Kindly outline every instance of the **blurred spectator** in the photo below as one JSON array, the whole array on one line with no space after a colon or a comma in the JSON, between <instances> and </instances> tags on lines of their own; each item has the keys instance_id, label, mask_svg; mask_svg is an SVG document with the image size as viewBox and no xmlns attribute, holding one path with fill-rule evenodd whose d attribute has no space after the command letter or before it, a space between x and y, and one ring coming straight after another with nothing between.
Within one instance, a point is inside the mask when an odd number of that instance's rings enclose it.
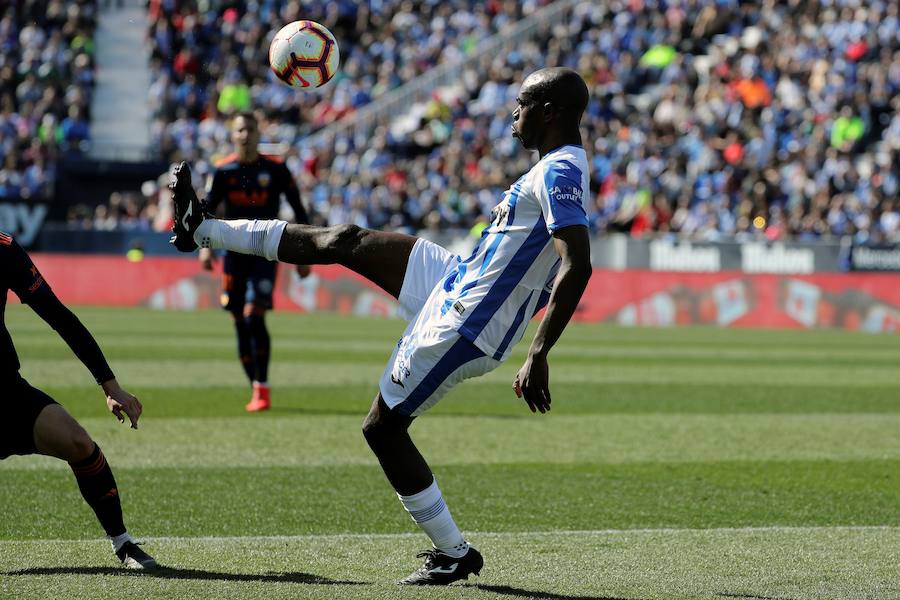
<instances>
[{"instance_id":1,"label":"blurred spectator","mask_svg":"<svg viewBox=\"0 0 900 600\"><path fill-rule=\"evenodd\" d=\"M77 149L82 142L89 139L89 126L82 114L81 108L76 105L69 106L68 116L62 121L61 126L62 136L67 145L67 149Z\"/></svg>"},{"instance_id":2,"label":"blurred spectator","mask_svg":"<svg viewBox=\"0 0 900 600\"><path fill-rule=\"evenodd\" d=\"M88 120L91 95L94 83L93 35L96 25L96 0L13 0L4 4L0 24L0 166L0 198L46 198L52 195L56 161L61 151L81 153L81 142L90 139Z\"/></svg>"},{"instance_id":3,"label":"blurred spectator","mask_svg":"<svg viewBox=\"0 0 900 600\"><path fill-rule=\"evenodd\" d=\"M473 52L477 42L552 0L513 2L462 0L386 0L375 3L364 0L347 0L336 3L302 3L289 0L265 0L249 3L150 0L148 40L152 53L152 83L151 98L156 115L155 132L167 159L193 158L197 153L197 145L175 142L177 136L209 117L209 107L226 116L254 107L265 112L268 117L277 121L280 139L293 142L299 134L319 128L358 109L380 95L421 74L441 62ZM341 55L341 71L322 90L301 92L286 87L269 72L267 54L272 37L284 24L302 18L321 22L337 36ZM186 81L190 83L192 101L184 102ZM187 109L185 115L178 115L180 106Z\"/></svg>"},{"instance_id":4,"label":"blurred spectator","mask_svg":"<svg viewBox=\"0 0 900 600\"><path fill-rule=\"evenodd\" d=\"M510 111L523 76L543 66L565 65L580 71L593 94L582 127L593 169L591 220L596 231L619 231L635 236L665 235L702 240L739 239L823 239L849 236L858 242L900 242L900 24L900 5L888 0L849 0L743 3L733 0L683 2L581 2L558 26L542 28L530 39L518 39L488 60L462 62L457 85L435 90L431 99L361 133L344 133L317 148L304 143L304 134L340 118L443 61L465 56L478 40L531 13L545 2L346 2L304 8L304 17L321 21L336 33L342 48L342 70L322 93L297 93L269 77L264 54L271 31L298 17L299 3L262 0L254 4L182 3L151 2L150 38L154 51L157 133L167 158L193 160L200 175L227 146L226 119L246 94L223 91L226 85L247 85L251 105L260 111L264 143L280 144L319 223L350 222L393 229L480 228L508 182L527 170L532 160L509 135ZM177 94L194 100L175 104ZM193 73L194 57L202 67Z\"/></svg>"}]
</instances>

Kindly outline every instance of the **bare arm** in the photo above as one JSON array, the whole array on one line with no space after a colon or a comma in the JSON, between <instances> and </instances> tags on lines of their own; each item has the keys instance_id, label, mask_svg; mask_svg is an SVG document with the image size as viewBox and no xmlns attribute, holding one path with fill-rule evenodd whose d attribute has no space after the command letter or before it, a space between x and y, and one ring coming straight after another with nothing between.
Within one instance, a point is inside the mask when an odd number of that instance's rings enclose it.
<instances>
[{"instance_id":1,"label":"bare arm","mask_svg":"<svg viewBox=\"0 0 900 600\"><path fill-rule=\"evenodd\" d=\"M554 231L554 245L561 258L560 268L556 278L546 311L533 340L526 361L517 374L512 387L518 397L523 397L532 412L545 412L550 410L551 398L549 390L549 368L547 355L559 338L575 311L592 272L590 261L590 243L587 226L574 225Z\"/></svg>"}]
</instances>

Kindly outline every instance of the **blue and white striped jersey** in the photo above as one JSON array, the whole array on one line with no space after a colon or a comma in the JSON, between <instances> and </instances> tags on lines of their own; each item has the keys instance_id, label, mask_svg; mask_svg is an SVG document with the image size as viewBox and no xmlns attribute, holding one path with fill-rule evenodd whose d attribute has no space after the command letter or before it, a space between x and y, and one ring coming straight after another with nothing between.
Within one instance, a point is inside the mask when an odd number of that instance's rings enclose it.
<instances>
[{"instance_id":1,"label":"blue and white striped jersey","mask_svg":"<svg viewBox=\"0 0 900 600\"><path fill-rule=\"evenodd\" d=\"M588 224L584 203L589 193L589 172L585 151L581 146L567 145L548 153L527 173L521 177L504 193L502 201L494 208L491 223L468 258L462 261L436 286L428 303L432 311L431 319L453 327L487 355L503 361L522 336L531 317L547 303L560 261L552 240L552 231L567 226Z\"/></svg>"}]
</instances>

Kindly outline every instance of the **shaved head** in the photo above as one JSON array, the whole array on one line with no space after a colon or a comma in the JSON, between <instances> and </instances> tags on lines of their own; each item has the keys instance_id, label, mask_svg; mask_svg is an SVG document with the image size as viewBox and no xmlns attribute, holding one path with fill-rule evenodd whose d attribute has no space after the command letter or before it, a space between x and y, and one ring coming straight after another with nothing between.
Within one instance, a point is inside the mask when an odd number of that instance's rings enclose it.
<instances>
[{"instance_id":1,"label":"shaved head","mask_svg":"<svg viewBox=\"0 0 900 600\"><path fill-rule=\"evenodd\" d=\"M521 86L512 115L513 122L511 127L514 137L518 138L525 148L538 150L541 154L565 144L582 145L579 123L589 101L588 88L579 74L571 69L558 67L541 69L529 75Z\"/></svg>"},{"instance_id":2,"label":"shaved head","mask_svg":"<svg viewBox=\"0 0 900 600\"><path fill-rule=\"evenodd\" d=\"M575 118L577 123L587 106L589 95L588 89L584 81L578 73L572 69L561 67L553 67L539 70L529 75L523 83L520 94L525 99L539 104L550 103L562 116Z\"/></svg>"}]
</instances>

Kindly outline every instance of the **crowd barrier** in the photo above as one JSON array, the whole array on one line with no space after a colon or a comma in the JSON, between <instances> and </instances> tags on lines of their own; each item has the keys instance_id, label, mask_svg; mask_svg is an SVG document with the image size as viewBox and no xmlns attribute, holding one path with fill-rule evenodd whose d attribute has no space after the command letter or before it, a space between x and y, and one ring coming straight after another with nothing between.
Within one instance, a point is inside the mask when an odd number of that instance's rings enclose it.
<instances>
[{"instance_id":1,"label":"crowd barrier","mask_svg":"<svg viewBox=\"0 0 900 600\"><path fill-rule=\"evenodd\" d=\"M836 328L869 332L897 332L900 328L900 273L824 273L797 275L751 274L735 271L710 273L596 269L574 317L579 321L662 326L700 324L735 327ZM158 309L192 310L219 307L221 274L203 271L195 258L154 257L135 260L114 256L37 254L32 257L48 282L64 302L77 305L143 306ZM369 281L339 266L314 266L312 275L302 280L290 265L280 265L274 296L275 309L306 312L325 311L368 316L396 316L397 302Z\"/></svg>"}]
</instances>

